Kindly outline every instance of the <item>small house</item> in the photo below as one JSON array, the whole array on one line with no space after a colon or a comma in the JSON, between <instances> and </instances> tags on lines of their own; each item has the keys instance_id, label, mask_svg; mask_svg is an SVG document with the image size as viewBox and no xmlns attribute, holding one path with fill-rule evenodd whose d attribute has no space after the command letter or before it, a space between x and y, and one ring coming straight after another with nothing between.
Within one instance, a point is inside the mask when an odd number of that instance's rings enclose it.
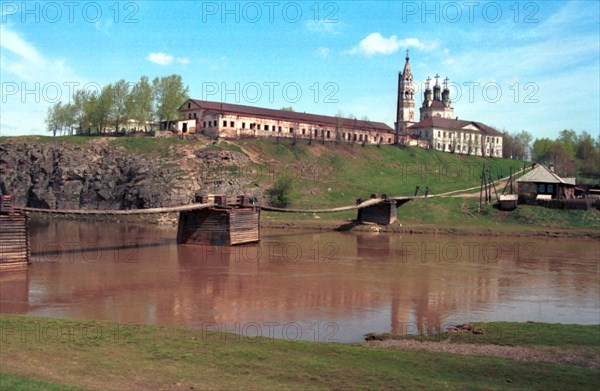
<instances>
[{"instance_id":1,"label":"small house","mask_svg":"<svg viewBox=\"0 0 600 391\"><path fill-rule=\"evenodd\" d=\"M548 168L543 165L538 164L529 172L516 180L518 188L519 199L519 203L531 204L536 202L536 200L565 199L575 199L575 178L561 178L554 172L553 165Z\"/></svg>"}]
</instances>

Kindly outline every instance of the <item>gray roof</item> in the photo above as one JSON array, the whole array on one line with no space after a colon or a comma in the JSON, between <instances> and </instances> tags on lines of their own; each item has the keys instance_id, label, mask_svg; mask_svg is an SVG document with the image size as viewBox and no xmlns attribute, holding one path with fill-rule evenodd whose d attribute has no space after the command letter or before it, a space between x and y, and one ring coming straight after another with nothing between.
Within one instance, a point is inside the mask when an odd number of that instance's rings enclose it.
<instances>
[{"instance_id":1,"label":"gray roof","mask_svg":"<svg viewBox=\"0 0 600 391\"><path fill-rule=\"evenodd\" d=\"M539 163L535 168L526 174L517 179L517 182L544 183L570 184L564 180L544 166Z\"/></svg>"}]
</instances>

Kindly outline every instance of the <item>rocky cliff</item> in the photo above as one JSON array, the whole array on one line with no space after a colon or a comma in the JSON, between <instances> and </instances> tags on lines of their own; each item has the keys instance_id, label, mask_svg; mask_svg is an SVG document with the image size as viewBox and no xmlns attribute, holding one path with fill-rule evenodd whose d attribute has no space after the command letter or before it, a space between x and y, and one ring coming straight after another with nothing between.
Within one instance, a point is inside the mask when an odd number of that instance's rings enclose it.
<instances>
[{"instance_id":1,"label":"rocky cliff","mask_svg":"<svg viewBox=\"0 0 600 391\"><path fill-rule=\"evenodd\" d=\"M195 146L181 145L171 146L165 157L137 153L122 147L112 146L107 142L78 145L70 143L24 143L11 142L0 144L0 173L7 190L15 196L15 205L20 206L59 209L132 209L176 206L193 202L198 193L220 193L233 194L241 191L249 182L239 177L226 175L249 163L248 158L242 153L223 150L206 150L206 146Z\"/></svg>"}]
</instances>

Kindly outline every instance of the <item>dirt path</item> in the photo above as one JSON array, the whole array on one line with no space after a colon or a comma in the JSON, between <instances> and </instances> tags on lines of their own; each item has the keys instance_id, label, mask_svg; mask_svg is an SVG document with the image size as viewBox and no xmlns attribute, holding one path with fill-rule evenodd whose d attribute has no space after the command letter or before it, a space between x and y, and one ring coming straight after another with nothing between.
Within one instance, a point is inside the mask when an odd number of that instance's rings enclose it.
<instances>
[{"instance_id":1,"label":"dirt path","mask_svg":"<svg viewBox=\"0 0 600 391\"><path fill-rule=\"evenodd\" d=\"M368 348L380 348L413 351L425 350L431 352L441 352L465 355L477 355L490 356L510 359L519 361L536 362L550 362L562 364L568 364L586 367L594 369L600 369L600 354L595 348L589 347L566 347L540 346L505 346L490 344L474 344L450 343L449 341L437 342L409 340L387 340L385 341L371 341L363 344Z\"/></svg>"}]
</instances>

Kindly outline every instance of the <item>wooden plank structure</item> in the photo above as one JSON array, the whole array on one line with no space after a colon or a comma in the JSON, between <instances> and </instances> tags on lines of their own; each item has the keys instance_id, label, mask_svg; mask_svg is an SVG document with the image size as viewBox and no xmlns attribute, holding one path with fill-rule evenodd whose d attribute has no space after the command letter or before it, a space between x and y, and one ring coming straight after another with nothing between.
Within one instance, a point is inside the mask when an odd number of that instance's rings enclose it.
<instances>
[{"instance_id":1,"label":"wooden plank structure","mask_svg":"<svg viewBox=\"0 0 600 391\"><path fill-rule=\"evenodd\" d=\"M30 253L28 227L28 220L26 214L22 211L13 209L12 202L12 196L3 194L0 200L0 271L11 270L18 270L26 267L29 261Z\"/></svg>"},{"instance_id":2,"label":"wooden plank structure","mask_svg":"<svg viewBox=\"0 0 600 391\"><path fill-rule=\"evenodd\" d=\"M375 223L381 225L389 225L396 221L397 218L396 213L397 201L389 198L384 193L381 197L382 201L379 203L358 209L357 221L361 223L367 222L370 223ZM371 194L371 199L378 199L377 194ZM360 204L364 202L360 197L355 203Z\"/></svg>"},{"instance_id":3,"label":"wooden plank structure","mask_svg":"<svg viewBox=\"0 0 600 391\"><path fill-rule=\"evenodd\" d=\"M200 203L215 203L214 207L198 210L180 212L178 226L177 243L182 244L225 245L233 245L256 242L260 241L260 207L253 205L248 197L239 196L234 200L222 195L206 195L201 197Z\"/></svg>"}]
</instances>

